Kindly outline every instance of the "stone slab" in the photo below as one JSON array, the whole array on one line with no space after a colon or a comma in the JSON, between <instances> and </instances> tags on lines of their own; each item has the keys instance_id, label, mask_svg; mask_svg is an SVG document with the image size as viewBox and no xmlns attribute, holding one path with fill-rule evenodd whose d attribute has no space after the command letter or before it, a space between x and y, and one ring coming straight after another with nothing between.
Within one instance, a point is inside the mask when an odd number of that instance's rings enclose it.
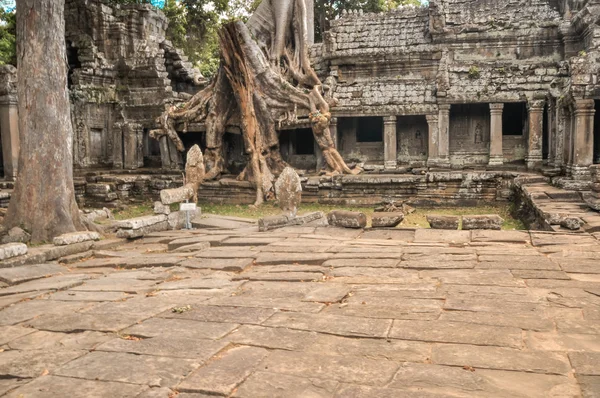
<instances>
[{"instance_id":1,"label":"stone slab","mask_svg":"<svg viewBox=\"0 0 600 398\"><path fill-rule=\"evenodd\" d=\"M276 327L284 327L294 329L319 332L351 337L377 337L382 338L386 337L392 320L378 319L363 319L343 316L295 313L277 313L267 320L264 325Z\"/></svg>"},{"instance_id":2,"label":"stone slab","mask_svg":"<svg viewBox=\"0 0 600 398\"><path fill-rule=\"evenodd\" d=\"M50 277L26 282L13 286L5 288L0 290L0 296L5 296L14 294L40 292L65 290L82 284L90 277L85 275L58 275Z\"/></svg>"},{"instance_id":3,"label":"stone slab","mask_svg":"<svg viewBox=\"0 0 600 398\"><path fill-rule=\"evenodd\" d=\"M472 231L472 242L499 242L506 243L525 244L530 243L530 236L528 232L520 231L503 231L481 230Z\"/></svg>"},{"instance_id":4,"label":"stone slab","mask_svg":"<svg viewBox=\"0 0 600 398\"><path fill-rule=\"evenodd\" d=\"M150 226L164 222L167 220L167 216L163 214L159 214L157 215L151 215L134 218L126 220L118 221L117 226L122 229L138 229Z\"/></svg>"},{"instance_id":5,"label":"stone slab","mask_svg":"<svg viewBox=\"0 0 600 398\"><path fill-rule=\"evenodd\" d=\"M142 316L129 315L114 313L116 314L106 314L72 313L70 314L61 314L60 318L55 315L43 315L29 322L29 324L39 330L70 333L90 330L88 331L110 332L115 333L142 320Z\"/></svg>"},{"instance_id":6,"label":"stone slab","mask_svg":"<svg viewBox=\"0 0 600 398\"><path fill-rule=\"evenodd\" d=\"M333 303L340 302L343 298L347 296L351 289L347 286L342 284L326 283L313 290L306 295L303 299L303 301L313 302L328 303Z\"/></svg>"},{"instance_id":7,"label":"stone slab","mask_svg":"<svg viewBox=\"0 0 600 398\"><path fill-rule=\"evenodd\" d=\"M466 215L462 217L462 230L501 230L504 220L498 215Z\"/></svg>"},{"instance_id":8,"label":"stone slab","mask_svg":"<svg viewBox=\"0 0 600 398\"><path fill-rule=\"evenodd\" d=\"M0 261L9 259L20 256L26 255L28 252L28 248L26 244L22 243L8 243L0 245Z\"/></svg>"},{"instance_id":9,"label":"stone slab","mask_svg":"<svg viewBox=\"0 0 600 398\"><path fill-rule=\"evenodd\" d=\"M215 258L196 258L192 259L188 259L178 264L183 267L195 269L204 269L225 271L240 272L250 266L254 262L254 258L233 258L229 259Z\"/></svg>"},{"instance_id":10,"label":"stone slab","mask_svg":"<svg viewBox=\"0 0 600 398\"><path fill-rule=\"evenodd\" d=\"M256 258L255 264L260 265L295 264L293 263L312 265L320 265L333 256L329 253L266 253L264 254L259 254Z\"/></svg>"},{"instance_id":11,"label":"stone slab","mask_svg":"<svg viewBox=\"0 0 600 398\"><path fill-rule=\"evenodd\" d=\"M147 234L153 232L161 231L165 231L169 229L169 225L168 221L163 221L157 223L140 228L136 229L120 229L117 233L117 238L128 239L137 239L143 237Z\"/></svg>"},{"instance_id":12,"label":"stone slab","mask_svg":"<svg viewBox=\"0 0 600 398\"><path fill-rule=\"evenodd\" d=\"M171 311L166 311L160 314L158 317L180 319L186 319L207 322L233 323L240 324L260 324L270 317L276 312L274 309L221 306L198 305L200 306L194 306L191 310L178 314Z\"/></svg>"},{"instance_id":13,"label":"stone slab","mask_svg":"<svg viewBox=\"0 0 600 398\"><path fill-rule=\"evenodd\" d=\"M65 268L57 264L49 263L47 264L43 264L29 265L11 268L0 268L0 281L6 282L10 285L13 285L47 277L62 273L66 273L69 271Z\"/></svg>"},{"instance_id":14,"label":"stone slab","mask_svg":"<svg viewBox=\"0 0 600 398\"><path fill-rule=\"evenodd\" d=\"M54 314L55 318L59 314L73 312L84 308L90 306L90 303L59 302L54 302L47 300L29 300L10 305L1 311L0 312L0 325L12 325L30 320L40 316Z\"/></svg>"},{"instance_id":15,"label":"stone slab","mask_svg":"<svg viewBox=\"0 0 600 398\"><path fill-rule=\"evenodd\" d=\"M254 325L243 325L224 338L233 344L260 347L270 349L275 349L299 351L305 349L315 343L318 333L277 327L265 327Z\"/></svg>"},{"instance_id":16,"label":"stone slab","mask_svg":"<svg viewBox=\"0 0 600 398\"><path fill-rule=\"evenodd\" d=\"M205 362L227 346L227 342L185 338L170 335L138 340L131 340L120 338L115 338L102 344L96 348L96 351L117 352L127 353L139 355L150 355L155 356L193 359L200 362Z\"/></svg>"},{"instance_id":17,"label":"stone slab","mask_svg":"<svg viewBox=\"0 0 600 398\"><path fill-rule=\"evenodd\" d=\"M26 397L47 398L65 397L76 398L127 398L137 396L147 387L144 386L131 384L89 380L51 375L47 375L36 379L29 383L13 391L5 397L10 398L22 398Z\"/></svg>"},{"instance_id":18,"label":"stone slab","mask_svg":"<svg viewBox=\"0 0 600 398\"><path fill-rule=\"evenodd\" d=\"M575 371L579 375L596 376L600 376L600 352L573 352L569 353L569 357Z\"/></svg>"},{"instance_id":19,"label":"stone slab","mask_svg":"<svg viewBox=\"0 0 600 398\"><path fill-rule=\"evenodd\" d=\"M323 378L323 375L327 375L326 379L366 385L382 385L390 381L400 365L395 362L378 359L372 359L361 357L321 355L317 354L294 352L289 352L276 350L271 352L261 366L271 372L301 377L308 377Z\"/></svg>"},{"instance_id":20,"label":"stone slab","mask_svg":"<svg viewBox=\"0 0 600 398\"><path fill-rule=\"evenodd\" d=\"M470 231L456 231L425 229L417 229L415 232L415 237L414 242L430 242L459 243L466 243L470 242Z\"/></svg>"},{"instance_id":21,"label":"stone slab","mask_svg":"<svg viewBox=\"0 0 600 398\"><path fill-rule=\"evenodd\" d=\"M190 375L178 386L178 390L182 392L197 392L228 396L232 391L254 371L267 355L268 351L262 348L250 347L234 347L214 360L209 364L197 370Z\"/></svg>"},{"instance_id":22,"label":"stone slab","mask_svg":"<svg viewBox=\"0 0 600 398\"><path fill-rule=\"evenodd\" d=\"M9 345L10 349L21 350L54 350L59 349L82 350L94 350L98 345L114 338L111 334L92 331L88 331L76 333L62 333L43 331L35 331L35 332L12 341Z\"/></svg>"},{"instance_id":23,"label":"stone slab","mask_svg":"<svg viewBox=\"0 0 600 398\"><path fill-rule=\"evenodd\" d=\"M393 325L388 337L403 340L409 340L429 342L467 344L506 347L516 348L520 349L523 345L521 328L494 326L457 322L437 321L394 320Z\"/></svg>"},{"instance_id":24,"label":"stone slab","mask_svg":"<svg viewBox=\"0 0 600 398\"><path fill-rule=\"evenodd\" d=\"M233 397L239 398L248 397L278 398L299 397L310 397L319 398L332 397L339 384L337 381L329 380L318 378L307 378L281 374L271 373L263 371L257 371L241 384L241 386L234 391Z\"/></svg>"},{"instance_id":25,"label":"stone slab","mask_svg":"<svg viewBox=\"0 0 600 398\"><path fill-rule=\"evenodd\" d=\"M54 373L59 376L73 377L81 379L118 382L154 386L175 386L191 371L198 366L197 362L191 359L163 357L111 352L101 352L95 351L63 366Z\"/></svg>"},{"instance_id":26,"label":"stone slab","mask_svg":"<svg viewBox=\"0 0 600 398\"><path fill-rule=\"evenodd\" d=\"M101 239L99 233L90 231L85 231L83 232L76 232L64 234L54 238L52 243L57 246L63 246L78 243L90 241L97 241Z\"/></svg>"},{"instance_id":27,"label":"stone slab","mask_svg":"<svg viewBox=\"0 0 600 398\"><path fill-rule=\"evenodd\" d=\"M73 360L86 354L86 351L78 350L60 350L38 350L24 351L12 350L0 352L0 377L4 378L8 377L21 378L34 378L42 375L46 371L51 372L64 364Z\"/></svg>"},{"instance_id":28,"label":"stone slab","mask_svg":"<svg viewBox=\"0 0 600 398\"><path fill-rule=\"evenodd\" d=\"M470 366L476 368L528 372L534 373L564 375L568 374L572 368L567 357L563 354L551 352L527 352L508 348L498 347L489 347L469 345L441 345L433 348L432 357L433 363L452 366Z\"/></svg>"},{"instance_id":29,"label":"stone slab","mask_svg":"<svg viewBox=\"0 0 600 398\"><path fill-rule=\"evenodd\" d=\"M35 332L35 329L23 327L24 326L2 326L0 329L0 346L4 345L10 342L19 338Z\"/></svg>"},{"instance_id":30,"label":"stone slab","mask_svg":"<svg viewBox=\"0 0 600 398\"><path fill-rule=\"evenodd\" d=\"M219 339L226 335L239 325L232 323L226 323L206 322L184 319L151 318L141 323L124 330L123 333L135 336L147 338L163 336L175 335L180 338L201 339Z\"/></svg>"}]
</instances>

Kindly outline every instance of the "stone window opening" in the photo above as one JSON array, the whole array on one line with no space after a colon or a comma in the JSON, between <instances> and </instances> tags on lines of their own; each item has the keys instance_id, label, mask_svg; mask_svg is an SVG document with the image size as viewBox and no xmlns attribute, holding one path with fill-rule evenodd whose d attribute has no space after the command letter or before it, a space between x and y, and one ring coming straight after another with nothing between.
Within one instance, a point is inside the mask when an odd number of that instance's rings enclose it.
<instances>
[{"instance_id":1,"label":"stone window opening","mask_svg":"<svg viewBox=\"0 0 600 398\"><path fill-rule=\"evenodd\" d=\"M315 155L315 144L313 134L311 129L300 129L295 131L294 137L294 141L295 153L298 155Z\"/></svg>"},{"instance_id":2,"label":"stone window opening","mask_svg":"<svg viewBox=\"0 0 600 398\"><path fill-rule=\"evenodd\" d=\"M71 89L73 85L72 74L73 76L74 71L82 66L78 56L78 49L73 46L73 42L69 41L66 41L66 51L68 66L68 88Z\"/></svg>"},{"instance_id":3,"label":"stone window opening","mask_svg":"<svg viewBox=\"0 0 600 398\"><path fill-rule=\"evenodd\" d=\"M383 142L383 117L358 117L358 122L356 134L356 143L378 143Z\"/></svg>"},{"instance_id":4,"label":"stone window opening","mask_svg":"<svg viewBox=\"0 0 600 398\"><path fill-rule=\"evenodd\" d=\"M502 132L503 136L523 136L527 126L528 118L526 103L505 103L502 116L503 122L503 127Z\"/></svg>"}]
</instances>

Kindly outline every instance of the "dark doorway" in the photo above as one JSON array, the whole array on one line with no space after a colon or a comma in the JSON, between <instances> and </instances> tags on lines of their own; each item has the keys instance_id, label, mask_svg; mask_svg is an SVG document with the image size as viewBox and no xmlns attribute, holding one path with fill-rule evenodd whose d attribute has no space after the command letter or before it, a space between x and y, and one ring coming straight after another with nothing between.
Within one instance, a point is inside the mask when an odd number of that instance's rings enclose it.
<instances>
[{"instance_id":1,"label":"dark doorway","mask_svg":"<svg viewBox=\"0 0 600 398\"><path fill-rule=\"evenodd\" d=\"M526 103L505 103L503 111L503 136L522 136L526 130L528 117Z\"/></svg>"},{"instance_id":2,"label":"dark doorway","mask_svg":"<svg viewBox=\"0 0 600 398\"><path fill-rule=\"evenodd\" d=\"M302 128L304 129L287 130L283 130L279 132L281 152L284 160L295 168L308 170L312 170L316 168L316 159L315 145L316 145L312 129L308 128Z\"/></svg>"},{"instance_id":3,"label":"dark doorway","mask_svg":"<svg viewBox=\"0 0 600 398\"><path fill-rule=\"evenodd\" d=\"M544 107L543 119L542 138L542 152L543 160L548 160L549 156L549 125L550 127L549 118L550 117L548 104L546 103Z\"/></svg>"},{"instance_id":4,"label":"dark doorway","mask_svg":"<svg viewBox=\"0 0 600 398\"><path fill-rule=\"evenodd\" d=\"M356 140L358 143L379 142L383 141L383 117L359 117L358 120Z\"/></svg>"},{"instance_id":5,"label":"dark doorway","mask_svg":"<svg viewBox=\"0 0 600 398\"><path fill-rule=\"evenodd\" d=\"M149 129L144 128L143 133L143 157L144 167L155 168L153 167L160 168L162 164L159 141L150 137L149 134Z\"/></svg>"},{"instance_id":6,"label":"dark doorway","mask_svg":"<svg viewBox=\"0 0 600 398\"><path fill-rule=\"evenodd\" d=\"M66 41L66 51L68 66L68 86L69 90L73 84L72 74L73 75L75 69L81 68L81 63L78 57L78 48L74 47L72 41Z\"/></svg>"}]
</instances>

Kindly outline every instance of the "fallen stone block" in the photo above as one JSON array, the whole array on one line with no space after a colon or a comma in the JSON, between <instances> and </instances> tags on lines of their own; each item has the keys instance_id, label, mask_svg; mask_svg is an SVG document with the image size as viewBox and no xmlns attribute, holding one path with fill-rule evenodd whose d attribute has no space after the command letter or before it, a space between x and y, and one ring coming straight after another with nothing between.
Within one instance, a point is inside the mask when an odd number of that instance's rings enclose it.
<instances>
[{"instance_id":1,"label":"fallen stone block","mask_svg":"<svg viewBox=\"0 0 600 398\"><path fill-rule=\"evenodd\" d=\"M190 199L194 196L194 190L193 186L189 185L184 186L179 188L171 189L165 189L160 192L160 196L162 204L169 205L175 203L180 203Z\"/></svg>"},{"instance_id":2,"label":"fallen stone block","mask_svg":"<svg viewBox=\"0 0 600 398\"><path fill-rule=\"evenodd\" d=\"M393 228L399 225L404 219L405 215L401 212L379 212L373 214L372 219L372 227L376 228L378 227Z\"/></svg>"},{"instance_id":3,"label":"fallen stone block","mask_svg":"<svg viewBox=\"0 0 600 398\"><path fill-rule=\"evenodd\" d=\"M162 203L158 201L154 203L154 213L157 214L161 214L168 215L172 212L171 211L170 205L165 205Z\"/></svg>"},{"instance_id":4,"label":"fallen stone block","mask_svg":"<svg viewBox=\"0 0 600 398\"><path fill-rule=\"evenodd\" d=\"M581 218L572 216L566 216L568 217L563 217L560 222L560 226L567 229L572 230L579 230L583 226L584 222Z\"/></svg>"},{"instance_id":5,"label":"fallen stone block","mask_svg":"<svg viewBox=\"0 0 600 398\"><path fill-rule=\"evenodd\" d=\"M147 227L167 221L167 216L163 214L153 215L139 217L121 221L118 222L118 227L122 229L131 229L136 230L142 228Z\"/></svg>"},{"instance_id":6,"label":"fallen stone block","mask_svg":"<svg viewBox=\"0 0 600 398\"><path fill-rule=\"evenodd\" d=\"M502 225L504 221L499 215L474 215L472 216L463 216L462 230L501 230Z\"/></svg>"},{"instance_id":7,"label":"fallen stone block","mask_svg":"<svg viewBox=\"0 0 600 398\"><path fill-rule=\"evenodd\" d=\"M460 216L454 216L432 215L428 215L426 218L432 229L451 230L457 230L459 226L460 220Z\"/></svg>"},{"instance_id":8,"label":"fallen stone block","mask_svg":"<svg viewBox=\"0 0 600 398\"><path fill-rule=\"evenodd\" d=\"M57 246L63 246L78 243L90 241L96 241L100 240L100 235L96 232L85 231L83 232L77 232L64 234L54 238L52 243Z\"/></svg>"},{"instance_id":9,"label":"fallen stone block","mask_svg":"<svg viewBox=\"0 0 600 398\"><path fill-rule=\"evenodd\" d=\"M284 214L279 215L271 216L259 219L258 223L260 232L263 232L287 226L290 220L290 217Z\"/></svg>"},{"instance_id":10,"label":"fallen stone block","mask_svg":"<svg viewBox=\"0 0 600 398\"><path fill-rule=\"evenodd\" d=\"M365 214L361 212L339 211L336 210L329 213L327 217L329 224L332 226L347 228L355 228L353 229L365 228L367 223L367 218Z\"/></svg>"},{"instance_id":11,"label":"fallen stone block","mask_svg":"<svg viewBox=\"0 0 600 398\"><path fill-rule=\"evenodd\" d=\"M0 245L0 260L10 259L11 258L26 255L28 251L28 246L23 243L8 243L6 244Z\"/></svg>"},{"instance_id":12,"label":"fallen stone block","mask_svg":"<svg viewBox=\"0 0 600 398\"><path fill-rule=\"evenodd\" d=\"M94 241L87 241L85 242L80 242L68 245L58 246L49 245L40 247L44 251L45 255L45 261L53 261L63 257L72 255L88 251L92 248Z\"/></svg>"},{"instance_id":13,"label":"fallen stone block","mask_svg":"<svg viewBox=\"0 0 600 398\"><path fill-rule=\"evenodd\" d=\"M151 232L157 232L164 231L168 230L169 226L168 222L166 220L161 222L151 225L143 227L136 229L120 229L117 233L117 238L130 239L135 239L140 238Z\"/></svg>"},{"instance_id":14,"label":"fallen stone block","mask_svg":"<svg viewBox=\"0 0 600 398\"><path fill-rule=\"evenodd\" d=\"M2 238L2 244L11 243L26 243L30 241L31 235L22 229L18 227L14 227L8 231L8 234Z\"/></svg>"},{"instance_id":15,"label":"fallen stone block","mask_svg":"<svg viewBox=\"0 0 600 398\"><path fill-rule=\"evenodd\" d=\"M186 212L180 211L170 213L167 217L167 220L169 225L169 229L174 230L179 230L185 228L186 216ZM200 212L200 208L196 207L196 211L189 211L189 217L190 223L196 217L201 214Z\"/></svg>"}]
</instances>

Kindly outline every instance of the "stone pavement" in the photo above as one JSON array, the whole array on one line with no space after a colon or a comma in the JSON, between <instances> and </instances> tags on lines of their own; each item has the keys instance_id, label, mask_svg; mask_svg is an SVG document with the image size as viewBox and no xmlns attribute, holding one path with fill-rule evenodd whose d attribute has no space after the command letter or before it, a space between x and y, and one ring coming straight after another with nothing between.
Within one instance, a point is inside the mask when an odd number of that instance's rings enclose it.
<instances>
[{"instance_id":1,"label":"stone pavement","mask_svg":"<svg viewBox=\"0 0 600 398\"><path fill-rule=\"evenodd\" d=\"M309 227L297 227L259 234L255 226L240 224L242 229L210 229L156 233L132 243L106 242L103 249L90 252L93 258L62 258L64 265L52 264L0 270L0 393L10 397L166 397L193 398L213 396L257 397L600 397L600 243L593 235L523 232L369 230L365 231Z\"/></svg>"}]
</instances>

